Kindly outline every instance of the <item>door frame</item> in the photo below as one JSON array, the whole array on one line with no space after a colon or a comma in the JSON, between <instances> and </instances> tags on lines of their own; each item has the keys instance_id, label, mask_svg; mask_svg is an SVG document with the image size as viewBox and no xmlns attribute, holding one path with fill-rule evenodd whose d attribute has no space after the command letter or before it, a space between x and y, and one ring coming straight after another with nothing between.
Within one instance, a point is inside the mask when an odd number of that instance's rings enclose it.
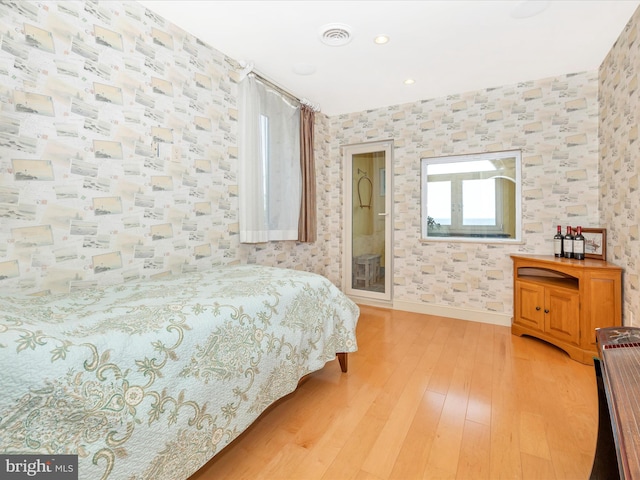
<instances>
[{"instance_id":1,"label":"door frame","mask_svg":"<svg viewBox=\"0 0 640 480\"><path fill-rule=\"evenodd\" d=\"M358 303L369 305L390 307L392 303L393 267L393 173L393 140L387 140L345 145L341 146L343 175L343 215L344 221L342 277L342 287L346 295ZM385 242L384 269L385 287L384 292L374 292L352 288L352 255L353 233L352 229L353 187L353 173L351 160L353 155L376 152L385 151L385 213Z\"/></svg>"}]
</instances>

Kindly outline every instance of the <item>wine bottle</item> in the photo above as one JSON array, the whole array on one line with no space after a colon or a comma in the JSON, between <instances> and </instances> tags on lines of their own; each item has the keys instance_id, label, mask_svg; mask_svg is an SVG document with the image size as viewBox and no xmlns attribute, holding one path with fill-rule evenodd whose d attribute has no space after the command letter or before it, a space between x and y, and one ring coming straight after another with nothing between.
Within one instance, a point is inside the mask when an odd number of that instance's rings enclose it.
<instances>
[{"instance_id":1,"label":"wine bottle","mask_svg":"<svg viewBox=\"0 0 640 480\"><path fill-rule=\"evenodd\" d=\"M577 229L577 233L574 238L573 242L574 258L581 260L585 260L585 239L582 233L582 227L578 225Z\"/></svg>"},{"instance_id":2,"label":"wine bottle","mask_svg":"<svg viewBox=\"0 0 640 480\"><path fill-rule=\"evenodd\" d=\"M573 242L574 238L572 234L572 226L567 226L566 234L563 240L564 258L573 258Z\"/></svg>"},{"instance_id":3,"label":"wine bottle","mask_svg":"<svg viewBox=\"0 0 640 480\"><path fill-rule=\"evenodd\" d=\"M563 246L563 236L561 230L561 225L557 225L557 232L555 236L553 237L554 241L554 253L555 257L563 257L564 253Z\"/></svg>"}]
</instances>

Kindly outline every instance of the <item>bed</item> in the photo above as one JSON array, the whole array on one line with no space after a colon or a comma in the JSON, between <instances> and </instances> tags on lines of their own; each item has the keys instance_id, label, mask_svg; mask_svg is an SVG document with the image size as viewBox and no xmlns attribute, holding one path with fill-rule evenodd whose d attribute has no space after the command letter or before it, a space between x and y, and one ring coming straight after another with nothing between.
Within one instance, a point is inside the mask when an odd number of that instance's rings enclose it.
<instances>
[{"instance_id":1,"label":"bed","mask_svg":"<svg viewBox=\"0 0 640 480\"><path fill-rule=\"evenodd\" d=\"M311 273L252 265L225 266L211 271L57 295L39 296L0 295L0 454L77 454L79 479L187 479L242 432L272 403L293 391L302 377L319 369L338 355L346 371L346 355L357 350L355 331L359 308L324 277Z\"/></svg>"}]
</instances>

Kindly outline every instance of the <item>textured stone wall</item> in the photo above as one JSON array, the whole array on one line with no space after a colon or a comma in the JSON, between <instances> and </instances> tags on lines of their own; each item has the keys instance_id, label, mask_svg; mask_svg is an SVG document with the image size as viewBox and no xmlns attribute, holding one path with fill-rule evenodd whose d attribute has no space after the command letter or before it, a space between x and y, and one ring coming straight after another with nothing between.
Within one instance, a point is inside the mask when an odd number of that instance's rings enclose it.
<instances>
[{"instance_id":1,"label":"textured stone wall","mask_svg":"<svg viewBox=\"0 0 640 480\"><path fill-rule=\"evenodd\" d=\"M67 290L211 268L231 262L267 264L318 272L340 285L342 277L342 145L388 139L394 140L394 296L397 301L474 309L509 314L512 307L511 253L551 253L555 225L605 226L609 232L608 259L625 267L625 316L629 322L640 302L632 293L637 290L638 227L637 68L638 63L637 12L598 72L584 72L329 118L320 113L316 118L319 240L315 243L279 242L257 245L240 245L237 233L237 143L236 76L231 59L133 1L0 2L0 285L4 291L18 289L31 293ZM508 149L523 150L523 212L524 242L520 245L421 242L420 237L420 157Z\"/></svg>"},{"instance_id":2,"label":"textured stone wall","mask_svg":"<svg viewBox=\"0 0 640 480\"><path fill-rule=\"evenodd\" d=\"M638 125L640 121L640 91L638 83L640 72L640 8L632 17L602 64L599 71L599 107L600 167L599 171L600 189L600 210L601 224L607 227L608 245L608 261L623 267L623 318L625 325L640 326L639 272L640 268L640 194L639 185L640 163L640 145L638 137Z\"/></svg>"},{"instance_id":3,"label":"textured stone wall","mask_svg":"<svg viewBox=\"0 0 640 480\"><path fill-rule=\"evenodd\" d=\"M293 242L239 245L237 206L237 77L231 59L135 2L51 1L0 2L0 282L4 292L15 288L30 293L63 291L205 269L232 262L255 262L324 273L328 256L319 247L323 242L305 246ZM317 120L319 136L316 146L321 167L325 164L327 119L320 113ZM333 180L330 172L320 174L321 199L331 195L321 182ZM339 283L339 271L331 264L327 275Z\"/></svg>"},{"instance_id":4,"label":"textured stone wall","mask_svg":"<svg viewBox=\"0 0 640 480\"><path fill-rule=\"evenodd\" d=\"M515 253L553 254L552 238L557 224L566 225L598 226L598 133L597 72L583 72L408 104L338 116L331 119L332 155L337 159L341 145L388 139L394 140L393 194L394 202L393 281L394 301L478 310L507 314L512 312L512 265L509 255ZM506 150L521 149L523 157L522 186L523 244L517 245L420 241L420 159L424 157Z\"/></svg>"}]
</instances>

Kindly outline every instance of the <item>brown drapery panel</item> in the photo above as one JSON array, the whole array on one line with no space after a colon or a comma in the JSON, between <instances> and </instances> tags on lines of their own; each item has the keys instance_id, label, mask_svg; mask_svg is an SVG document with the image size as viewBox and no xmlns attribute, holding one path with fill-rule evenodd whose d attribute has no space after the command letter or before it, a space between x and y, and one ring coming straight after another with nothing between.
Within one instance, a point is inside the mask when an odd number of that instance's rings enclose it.
<instances>
[{"instance_id":1,"label":"brown drapery panel","mask_svg":"<svg viewBox=\"0 0 640 480\"><path fill-rule=\"evenodd\" d=\"M313 109L303 103L300 107L301 122L300 120L300 155L302 178L302 197L298 230L298 241L303 242L315 242L317 238L316 192L315 170L314 147L314 127L315 113Z\"/></svg>"}]
</instances>

